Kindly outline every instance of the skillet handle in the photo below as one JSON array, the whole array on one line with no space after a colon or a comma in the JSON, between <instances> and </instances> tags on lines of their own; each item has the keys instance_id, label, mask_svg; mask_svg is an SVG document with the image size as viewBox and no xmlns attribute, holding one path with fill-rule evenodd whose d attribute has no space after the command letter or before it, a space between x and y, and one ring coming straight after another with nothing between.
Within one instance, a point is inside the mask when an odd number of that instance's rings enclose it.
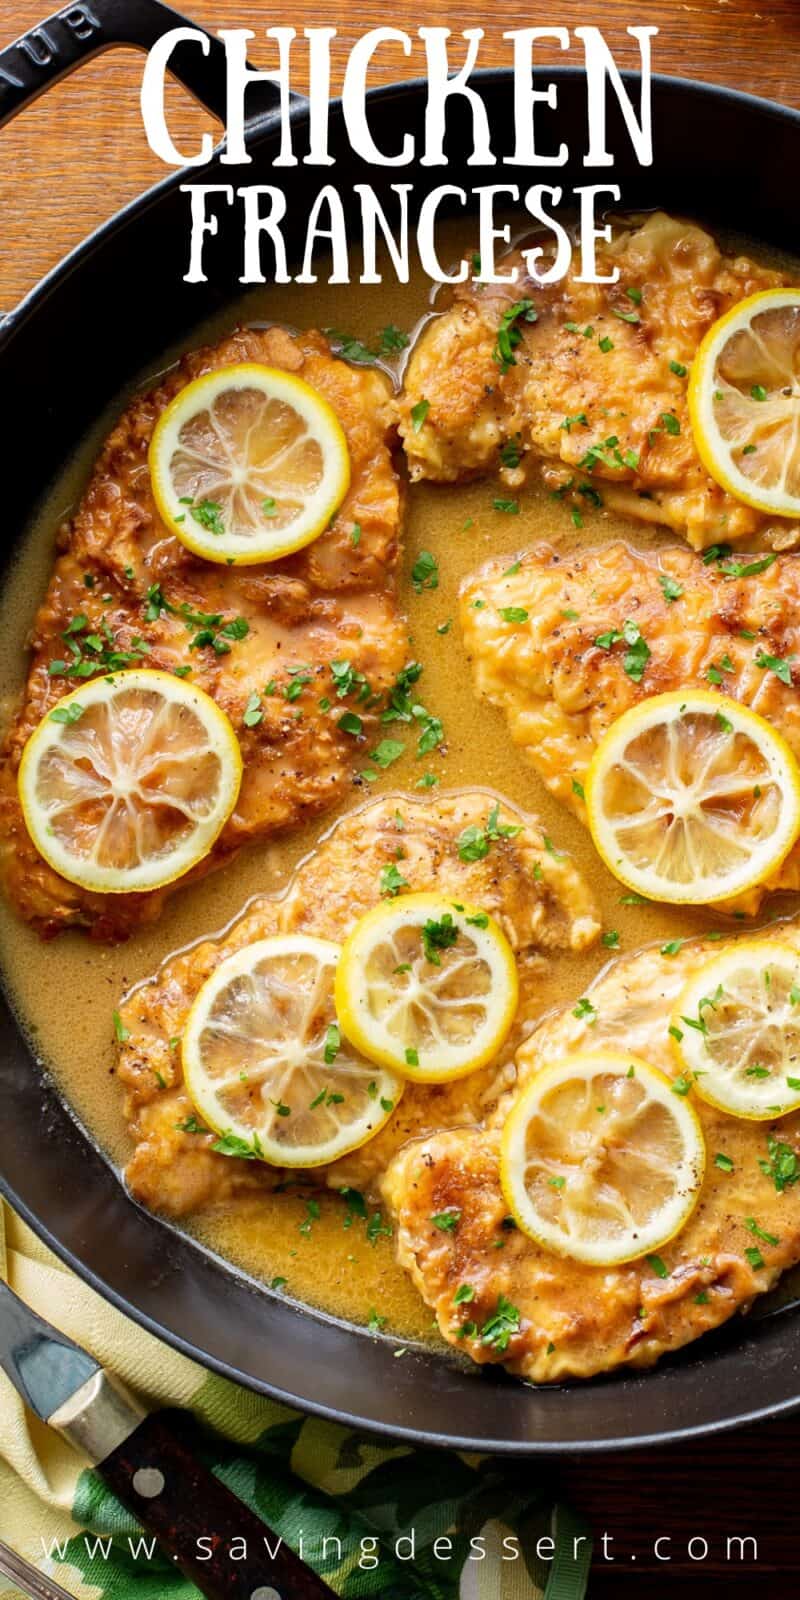
<instances>
[{"instance_id":1,"label":"skillet handle","mask_svg":"<svg viewBox=\"0 0 800 1600\"><path fill-rule=\"evenodd\" d=\"M177 1565L208 1600L338 1600L333 1591L294 1551L203 1465L182 1435L184 1418L165 1411L150 1414L96 1469L119 1499L156 1538Z\"/></svg>"},{"instance_id":2,"label":"skillet handle","mask_svg":"<svg viewBox=\"0 0 800 1600\"><path fill-rule=\"evenodd\" d=\"M200 41L186 40L177 45L170 62L170 70L198 101L214 116L224 123L226 102L226 61L223 43L160 0L76 0L0 51L0 126L86 60L112 47L129 45L148 51L161 35L174 27L191 27L208 43L205 51ZM278 88L260 82L258 111L262 113L278 105Z\"/></svg>"}]
</instances>

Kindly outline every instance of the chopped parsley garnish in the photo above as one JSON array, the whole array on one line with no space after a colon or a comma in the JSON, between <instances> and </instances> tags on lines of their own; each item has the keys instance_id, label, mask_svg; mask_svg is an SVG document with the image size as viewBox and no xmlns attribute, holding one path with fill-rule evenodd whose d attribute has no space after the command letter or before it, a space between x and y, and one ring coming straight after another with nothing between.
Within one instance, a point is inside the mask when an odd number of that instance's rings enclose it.
<instances>
[{"instance_id":1,"label":"chopped parsley garnish","mask_svg":"<svg viewBox=\"0 0 800 1600\"><path fill-rule=\"evenodd\" d=\"M715 543L706 548L702 556L702 563L707 566L711 565L715 562L719 563L725 558L732 554L732 547L726 543Z\"/></svg>"},{"instance_id":2,"label":"chopped parsley garnish","mask_svg":"<svg viewBox=\"0 0 800 1600\"><path fill-rule=\"evenodd\" d=\"M113 672L138 663L150 652L150 644L137 637L132 638L127 649L117 649L113 634L107 622L103 621L98 632L88 632L88 618L82 613L73 616L62 635L71 656L71 660L61 659L51 660L47 670L51 677L73 677L83 679L92 677L103 671Z\"/></svg>"},{"instance_id":3,"label":"chopped parsley garnish","mask_svg":"<svg viewBox=\"0 0 800 1600\"><path fill-rule=\"evenodd\" d=\"M130 1031L123 1023L119 1012L115 1009L112 1014L114 1030L117 1043L122 1044L126 1042L130 1037Z\"/></svg>"},{"instance_id":4,"label":"chopped parsley garnish","mask_svg":"<svg viewBox=\"0 0 800 1600\"><path fill-rule=\"evenodd\" d=\"M398 352L406 348L410 342L409 335L399 329L392 323L383 328L379 337L378 354L384 356Z\"/></svg>"},{"instance_id":5,"label":"chopped parsley garnish","mask_svg":"<svg viewBox=\"0 0 800 1600\"><path fill-rule=\"evenodd\" d=\"M330 672L336 692L338 698L343 698L356 693L360 702L369 699L371 694L369 686L365 677L354 669L349 659L337 659L330 662Z\"/></svg>"},{"instance_id":6,"label":"chopped parsley garnish","mask_svg":"<svg viewBox=\"0 0 800 1600\"><path fill-rule=\"evenodd\" d=\"M513 470L519 466L521 458L521 452L519 444L519 434L515 438L505 441L501 447L499 452L502 465L507 468Z\"/></svg>"},{"instance_id":7,"label":"chopped parsley garnish","mask_svg":"<svg viewBox=\"0 0 800 1600\"><path fill-rule=\"evenodd\" d=\"M209 1131L196 1117L192 1112L181 1122L179 1122L174 1125L177 1131L193 1135L200 1134L205 1134Z\"/></svg>"},{"instance_id":8,"label":"chopped parsley garnish","mask_svg":"<svg viewBox=\"0 0 800 1600\"><path fill-rule=\"evenodd\" d=\"M488 855L491 844L505 838L513 838L522 831L522 825L504 824L499 823L499 802L489 812L486 823L483 827L475 824L470 825L463 830L458 839L458 857L465 862L475 862L483 859Z\"/></svg>"},{"instance_id":9,"label":"chopped parsley garnish","mask_svg":"<svg viewBox=\"0 0 800 1600\"><path fill-rule=\"evenodd\" d=\"M382 740L371 754L371 758L381 769L385 769L401 757L405 749L405 745L400 741L387 738Z\"/></svg>"},{"instance_id":10,"label":"chopped parsley garnish","mask_svg":"<svg viewBox=\"0 0 800 1600\"><path fill-rule=\"evenodd\" d=\"M423 707L415 708L415 716L421 715L421 731L417 746L417 754L418 758L430 753L442 743L444 736L444 730L440 719L425 712Z\"/></svg>"},{"instance_id":11,"label":"chopped parsley garnish","mask_svg":"<svg viewBox=\"0 0 800 1600\"><path fill-rule=\"evenodd\" d=\"M393 898L399 894L402 889L410 887L395 863L391 863L382 867L379 880L379 891L381 896Z\"/></svg>"},{"instance_id":12,"label":"chopped parsley garnish","mask_svg":"<svg viewBox=\"0 0 800 1600\"><path fill-rule=\"evenodd\" d=\"M613 470L623 469L627 465L634 469L639 464L634 452L629 451L623 456L619 448L619 441L617 435L611 435L604 440L589 446L583 457L578 461L577 466L591 473L599 463Z\"/></svg>"},{"instance_id":13,"label":"chopped parsley garnish","mask_svg":"<svg viewBox=\"0 0 800 1600\"><path fill-rule=\"evenodd\" d=\"M313 1222L319 1219L321 1214L320 1203L313 1199L309 1199L306 1204L306 1217L299 1225L298 1230L305 1238L311 1235Z\"/></svg>"},{"instance_id":14,"label":"chopped parsley garnish","mask_svg":"<svg viewBox=\"0 0 800 1600\"><path fill-rule=\"evenodd\" d=\"M413 431L419 433L424 424L430 408L430 402L423 398L413 406L410 413Z\"/></svg>"},{"instance_id":15,"label":"chopped parsley garnish","mask_svg":"<svg viewBox=\"0 0 800 1600\"><path fill-rule=\"evenodd\" d=\"M219 503L208 499L204 499L198 502L189 503L189 512L193 519L207 531L218 537L224 536L225 530L222 514L222 508Z\"/></svg>"},{"instance_id":16,"label":"chopped parsley garnish","mask_svg":"<svg viewBox=\"0 0 800 1600\"><path fill-rule=\"evenodd\" d=\"M747 1216L744 1220L744 1225L752 1235L771 1246L777 1246L780 1242L779 1238L761 1229L755 1218Z\"/></svg>"},{"instance_id":17,"label":"chopped parsley garnish","mask_svg":"<svg viewBox=\"0 0 800 1600\"><path fill-rule=\"evenodd\" d=\"M338 720L337 726L341 729L341 731L355 737L359 736L363 730L363 724L361 718L351 711L346 711Z\"/></svg>"},{"instance_id":18,"label":"chopped parsley garnish","mask_svg":"<svg viewBox=\"0 0 800 1600\"><path fill-rule=\"evenodd\" d=\"M422 550L414 563L411 573L412 582L415 593L419 594L426 590L437 590L439 583L438 565L436 559L430 551Z\"/></svg>"},{"instance_id":19,"label":"chopped parsley garnish","mask_svg":"<svg viewBox=\"0 0 800 1600\"><path fill-rule=\"evenodd\" d=\"M615 348L612 339L608 336L604 336L599 341L599 348L602 353L608 353Z\"/></svg>"},{"instance_id":20,"label":"chopped parsley garnish","mask_svg":"<svg viewBox=\"0 0 800 1600\"><path fill-rule=\"evenodd\" d=\"M326 336L339 346L339 353L346 359L357 364L373 364L380 358L390 357L406 348L410 341L409 336L392 323L383 328L379 336L376 351L359 339L331 328L324 329Z\"/></svg>"},{"instance_id":21,"label":"chopped parsley garnish","mask_svg":"<svg viewBox=\"0 0 800 1600\"><path fill-rule=\"evenodd\" d=\"M394 684L389 692L387 708L382 712L381 720L385 723L398 720L410 723L414 719L416 702L411 697L410 690L422 674L423 668L421 662L411 661L397 674Z\"/></svg>"},{"instance_id":22,"label":"chopped parsley garnish","mask_svg":"<svg viewBox=\"0 0 800 1600\"><path fill-rule=\"evenodd\" d=\"M70 704L58 706L50 713L49 720L65 725L72 725L81 719L84 709L77 701Z\"/></svg>"},{"instance_id":23,"label":"chopped parsley garnish","mask_svg":"<svg viewBox=\"0 0 800 1600\"><path fill-rule=\"evenodd\" d=\"M457 942L459 930L451 914L447 912L439 919L428 919L423 925L421 932L423 947L426 958L432 965L441 966L440 951L450 948Z\"/></svg>"},{"instance_id":24,"label":"chopped parsley garnish","mask_svg":"<svg viewBox=\"0 0 800 1600\"><path fill-rule=\"evenodd\" d=\"M365 1233L367 1241L374 1247L381 1236L389 1238L393 1235L391 1227L385 1223L381 1212L377 1211L370 1216L366 1224Z\"/></svg>"},{"instance_id":25,"label":"chopped parsley garnish","mask_svg":"<svg viewBox=\"0 0 800 1600\"><path fill-rule=\"evenodd\" d=\"M338 345L340 354L347 360L357 364L373 364L376 358L375 352L360 340L348 334L332 328L326 328L324 331L327 337Z\"/></svg>"},{"instance_id":26,"label":"chopped parsley garnish","mask_svg":"<svg viewBox=\"0 0 800 1600\"><path fill-rule=\"evenodd\" d=\"M767 390L762 384L756 384L751 387L751 395L753 399L759 402L765 402L767 399Z\"/></svg>"},{"instance_id":27,"label":"chopped parsley garnish","mask_svg":"<svg viewBox=\"0 0 800 1600\"><path fill-rule=\"evenodd\" d=\"M520 510L519 502L515 499L495 497L492 502L493 509L498 512L510 515L518 515Z\"/></svg>"},{"instance_id":28,"label":"chopped parsley garnish","mask_svg":"<svg viewBox=\"0 0 800 1600\"><path fill-rule=\"evenodd\" d=\"M473 1284L468 1283L462 1283L456 1291L454 1297L454 1301L455 1305L467 1303L473 1300L475 1292Z\"/></svg>"},{"instance_id":29,"label":"chopped parsley garnish","mask_svg":"<svg viewBox=\"0 0 800 1600\"><path fill-rule=\"evenodd\" d=\"M673 603L680 599L684 593L684 588L677 580L670 576L663 573L659 575L659 583L665 599L669 603Z\"/></svg>"},{"instance_id":30,"label":"chopped parsley garnish","mask_svg":"<svg viewBox=\"0 0 800 1600\"><path fill-rule=\"evenodd\" d=\"M521 1319L519 1311L504 1295L500 1295L494 1312L485 1322L480 1332L481 1342L492 1347L501 1354L507 1350L511 1337L521 1332Z\"/></svg>"},{"instance_id":31,"label":"chopped parsley garnish","mask_svg":"<svg viewBox=\"0 0 800 1600\"><path fill-rule=\"evenodd\" d=\"M726 578L735 579L754 576L758 575L767 570L776 562L777 556L774 552L750 562L732 561L720 566L720 570Z\"/></svg>"},{"instance_id":32,"label":"chopped parsley garnish","mask_svg":"<svg viewBox=\"0 0 800 1600\"><path fill-rule=\"evenodd\" d=\"M514 606L501 608L499 613L504 622L510 624L524 624L529 619L529 614L526 608Z\"/></svg>"},{"instance_id":33,"label":"chopped parsley garnish","mask_svg":"<svg viewBox=\"0 0 800 1600\"><path fill-rule=\"evenodd\" d=\"M637 624L630 619L625 622L621 631L613 630L597 636L594 642L596 646L605 650L610 650L617 644L623 642L628 647L623 656L623 670L636 684L641 682L651 651Z\"/></svg>"},{"instance_id":34,"label":"chopped parsley garnish","mask_svg":"<svg viewBox=\"0 0 800 1600\"><path fill-rule=\"evenodd\" d=\"M176 607L167 600L160 585L156 584L148 588L145 600L145 621L155 621L162 612L180 618L188 631L194 635L188 644L191 650L210 646L218 656L230 653L231 641L239 641L249 634L249 622L241 616L225 621L222 613L207 613L193 610L186 601Z\"/></svg>"},{"instance_id":35,"label":"chopped parsley garnish","mask_svg":"<svg viewBox=\"0 0 800 1600\"><path fill-rule=\"evenodd\" d=\"M714 1164L716 1168L727 1173L734 1172L734 1162L727 1154L720 1152L715 1155Z\"/></svg>"},{"instance_id":36,"label":"chopped parsley garnish","mask_svg":"<svg viewBox=\"0 0 800 1600\"><path fill-rule=\"evenodd\" d=\"M324 1047L324 1060L327 1065L332 1065L341 1047L341 1033L338 1025L334 1023L330 1023L326 1031Z\"/></svg>"},{"instance_id":37,"label":"chopped parsley garnish","mask_svg":"<svg viewBox=\"0 0 800 1600\"><path fill-rule=\"evenodd\" d=\"M669 362L669 370L675 375L682 378L686 377L688 373L687 367L674 359Z\"/></svg>"},{"instance_id":38,"label":"chopped parsley garnish","mask_svg":"<svg viewBox=\"0 0 800 1600\"><path fill-rule=\"evenodd\" d=\"M454 1208L448 1208L446 1211L432 1215L429 1219L434 1227L443 1232L453 1233L456 1229L461 1217L461 1213L460 1209Z\"/></svg>"},{"instance_id":39,"label":"chopped parsley garnish","mask_svg":"<svg viewBox=\"0 0 800 1600\"><path fill-rule=\"evenodd\" d=\"M257 1132L254 1131L252 1143L229 1131L217 1138L210 1148L215 1152L225 1156L249 1160L263 1157L264 1153Z\"/></svg>"},{"instance_id":40,"label":"chopped parsley garnish","mask_svg":"<svg viewBox=\"0 0 800 1600\"><path fill-rule=\"evenodd\" d=\"M791 1146L776 1139L773 1134L768 1134L767 1139L768 1158L759 1160L759 1166L763 1174L773 1181L776 1191L780 1194L800 1180L800 1163L796 1152Z\"/></svg>"},{"instance_id":41,"label":"chopped parsley garnish","mask_svg":"<svg viewBox=\"0 0 800 1600\"><path fill-rule=\"evenodd\" d=\"M594 1005L588 998L584 996L579 999L572 1011L572 1015L577 1019L581 1020L585 1019L592 1025L597 1019L597 1011Z\"/></svg>"},{"instance_id":42,"label":"chopped parsley garnish","mask_svg":"<svg viewBox=\"0 0 800 1600\"><path fill-rule=\"evenodd\" d=\"M669 1274L669 1270L660 1255L656 1254L647 1255L647 1260L656 1276L662 1279L668 1278Z\"/></svg>"},{"instance_id":43,"label":"chopped parsley garnish","mask_svg":"<svg viewBox=\"0 0 800 1600\"><path fill-rule=\"evenodd\" d=\"M603 933L602 938L602 943L605 948L615 949L619 946L620 940L620 934L618 930L610 930Z\"/></svg>"},{"instance_id":44,"label":"chopped parsley garnish","mask_svg":"<svg viewBox=\"0 0 800 1600\"><path fill-rule=\"evenodd\" d=\"M539 318L531 299L522 299L512 305L502 314L498 328L492 359L499 365L502 376L517 362L514 352L522 341L522 333L518 323L522 321L534 324Z\"/></svg>"},{"instance_id":45,"label":"chopped parsley garnish","mask_svg":"<svg viewBox=\"0 0 800 1600\"><path fill-rule=\"evenodd\" d=\"M340 1196L345 1202L347 1210L343 1226L346 1229L352 1226L354 1219L367 1221L367 1212L365 1199L361 1191L350 1187L344 1187L338 1191Z\"/></svg>"},{"instance_id":46,"label":"chopped parsley garnish","mask_svg":"<svg viewBox=\"0 0 800 1600\"><path fill-rule=\"evenodd\" d=\"M243 722L246 727L255 727L259 725L263 718L263 712L261 704L261 696L254 690L249 697L243 715Z\"/></svg>"},{"instance_id":47,"label":"chopped parsley garnish","mask_svg":"<svg viewBox=\"0 0 800 1600\"><path fill-rule=\"evenodd\" d=\"M784 684L791 686L793 681L792 674L792 664L794 657L786 658L770 655L759 649L755 657L755 664L759 667L773 672Z\"/></svg>"},{"instance_id":48,"label":"chopped parsley garnish","mask_svg":"<svg viewBox=\"0 0 800 1600\"><path fill-rule=\"evenodd\" d=\"M383 1315L379 1315L375 1308L370 1308L368 1315L367 1329L371 1333L375 1334L380 1332L387 1322L387 1318Z\"/></svg>"}]
</instances>

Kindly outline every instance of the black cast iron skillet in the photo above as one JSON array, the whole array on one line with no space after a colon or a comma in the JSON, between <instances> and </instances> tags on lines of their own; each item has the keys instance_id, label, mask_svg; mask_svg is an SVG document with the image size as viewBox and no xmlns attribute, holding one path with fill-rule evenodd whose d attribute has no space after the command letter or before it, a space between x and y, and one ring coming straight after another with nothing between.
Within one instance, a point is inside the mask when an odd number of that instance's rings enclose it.
<instances>
[{"instance_id":1,"label":"black cast iron skillet","mask_svg":"<svg viewBox=\"0 0 800 1600\"><path fill-rule=\"evenodd\" d=\"M134 1204L86 1132L75 1123L4 1000L0 1002L0 1168L3 1193L57 1253L101 1293L156 1334L219 1373L307 1410L417 1442L522 1454L551 1450L625 1447L719 1429L800 1405L800 1313L791 1308L732 1324L648 1373L541 1391L421 1350L395 1359L395 1344L275 1298ZM177 173L115 217L52 272L0 327L0 392L8 398L3 433L3 560L11 561L41 494L114 394L177 340L191 347L193 326L240 295L240 225L207 245L207 285L185 285L189 205ZM546 74L558 84L558 133L573 153L569 167L538 172L465 166L469 130L455 105L448 126L449 168L368 168L349 153L338 102L331 109L332 170L299 165L283 173L289 195L289 239L322 182L335 181L347 205L354 182L371 183L382 196L391 182L413 182L417 200L435 184L548 183L618 182L625 207L663 207L740 228L799 255L800 115L775 104L681 79L656 78L654 85L655 163L639 170L618 114L611 110L609 148L618 153L615 169L584 170L585 94L582 72L563 68ZM148 47L164 30L186 20L155 0L91 0L91 5L73 5L0 55L0 116L12 114L79 61L116 43ZM282 182L270 165L279 143L274 90L261 86L253 92L249 140L253 164L193 169L195 182ZM395 151L406 128L421 142L424 84L412 82L371 92L369 118L378 146ZM207 58L192 44L174 56L175 73L209 110L222 117L224 104L222 45L212 40ZM498 152L513 148L509 74L490 70L479 79ZM24 185L20 182L14 216L4 219L6 249L21 227L47 227L47 215L26 218ZM306 144L306 107L299 99L292 110L299 155Z\"/></svg>"}]
</instances>

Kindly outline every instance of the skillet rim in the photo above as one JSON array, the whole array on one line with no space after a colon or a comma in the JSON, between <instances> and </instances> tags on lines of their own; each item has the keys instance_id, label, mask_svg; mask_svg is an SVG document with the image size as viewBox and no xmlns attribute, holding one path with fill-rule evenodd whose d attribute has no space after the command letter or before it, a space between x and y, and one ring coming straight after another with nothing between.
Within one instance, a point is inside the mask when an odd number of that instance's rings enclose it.
<instances>
[{"instance_id":1,"label":"skillet rim","mask_svg":"<svg viewBox=\"0 0 800 1600\"><path fill-rule=\"evenodd\" d=\"M568 1439L493 1438L386 1422L297 1394L206 1351L135 1304L58 1236L0 1173L0 1191L39 1238L89 1286L136 1323L207 1370L306 1413L390 1439L444 1449L469 1449L500 1456L540 1456L555 1452L590 1453L635 1449L718 1433L800 1409L800 1363L791 1394L753 1407L733 1414L621 1436ZM137 221L198 169L182 166L119 209L49 270L0 323L0 359L13 339L66 280L88 264L99 247ZM58 1097L59 1107L80 1138L106 1166L121 1194L121 1201L139 1226L142 1220L180 1241L180 1248L218 1274L221 1286L232 1280L255 1292L260 1286L171 1225L146 1213L130 1196L86 1129L45 1071L42 1086ZM653 73L653 92L666 91L701 102L741 108L760 118L800 130L800 110L760 96L697 79ZM622 1408L641 1382L651 1388L668 1369L677 1379L676 1358L667 1358L657 1369L639 1373L623 1372L579 1386L587 1394L610 1383L617 1387ZM369 104L416 98L426 90L426 79L418 77L380 86L367 92ZM332 1323L349 1340L361 1331L313 1309L282 1302L281 1312L316 1323ZM741 1369L747 1367L749 1331L740 1316L725 1326L739 1329L735 1348L727 1351ZM470 75L476 86L509 83L514 78L510 67L484 67ZM584 77L582 66L562 65L535 70L535 76L559 83ZM275 111L249 119L247 127L254 145L277 125ZM755 1328L763 1342L775 1343L773 1336L788 1319L779 1312ZM724 1359L726 1351L711 1350L706 1336L698 1358L696 1345L690 1346L696 1367ZM433 1383L446 1358L434 1353L419 1353L419 1359L429 1364ZM11 1025L27 1052L31 1050L12 1007L8 1006ZM289 111L293 123L303 123L308 103L298 102ZM549 1395L575 1393L574 1385L544 1391ZM622 81L635 85L641 74L625 70ZM510 1382L518 1395L520 1383L493 1372L489 1378ZM523 1384L534 1406L536 1391ZM222 145L217 144L210 160L217 160ZM331 101L332 112L341 105L338 99Z\"/></svg>"},{"instance_id":2,"label":"skillet rim","mask_svg":"<svg viewBox=\"0 0 800 1600\"><path fill-rule=\"evenodd\" d=\"M0 352L17 329L45 300L58 283L80 267L101 242L144 213L166 193L201 169L183 165L122 206L57 262L0 321ZM662 73L651 73L651 90L673 88L689 95L736 105L800 128L800 110L769 98L699 79ZM366 100L372 104L395 98L414 97L427 91L427 79L417 76L369 89ZM566 65L534 69L534 79L547 76L549 82L574 81L584 76L583 67ZM513 81L513 69L487 66L473 71L469 80L477 85ZM265 137L279 120L277 112L271 111L246 120L247 135ZM288 112L291 122L301 122L308 114L309 101L297 95ZM641 73L626 69L619 74L624 84L638 83ZM215 145L208 166L217 158L225 143L224 139ZM330 100L331 112L341 107L341 96Z\"/></svg>"}]
</instances>

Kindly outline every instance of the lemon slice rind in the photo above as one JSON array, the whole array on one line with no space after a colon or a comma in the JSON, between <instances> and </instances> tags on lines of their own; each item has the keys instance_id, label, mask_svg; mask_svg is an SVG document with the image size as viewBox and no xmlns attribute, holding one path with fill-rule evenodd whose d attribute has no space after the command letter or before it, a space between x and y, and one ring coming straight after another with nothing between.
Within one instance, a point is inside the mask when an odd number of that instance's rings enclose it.
<instances>
[{"instance_id":1,"label":"lemon slice rind","mask_svg":"<svg viewBox=\"0 0 800 1600\"><path fill-rule=\"evenodd\" d=\"M343 1030L361 1053L414 1081L432 1083L446 1082L477 1071L495 1056L506 1039L518 1004L518 977L513 951L497 922L481 910L439 894L420 892L381 902L359 920L345 942L336 976L336 1006ZM421 933L423 924L449 916L459 931L454 946L439 953L441 966L426 960ZM471 1028L469 1019L482 1012L483 1020ZM428 1017L427 1025L418 1021L421 1014ZM386 1016L396 1025L391 1027L382 1019Z\"/></svg>"},{"instance_id":2,"label":"lemon slice rind","mask_svg":"<svg viewBox=\"0 0 800 1600\"><path fill-rule=\"evenodd\" d=\"M242 363L217 369L184 386L167 406L156 424L149 450L151 483L159 514L172 533L196 556L215 563L245 565L275 560L308 545L324 531L346 495L350 482L350 459L346 438L333 408L318 390L291 373L255 363ZM320 480L309 491L292 496L285 488L285 472L290 449L278 441L272 468L237 461L217 424L214 460L210 462L180 440L183 428L212 409L221 397L252 390L297 417L303 430L293 445L315 443L321 458ZM198 504L209 503L218 508L217 531L193 515L190 495L181 494L173 479L174 464L181 454L187 462L197 456L197 473L205 473ZM234 516L241 518L246 504L249 532L241 532L228 525ZM284 474L274 484L269 477L280 465ZM299 509L291 516L288 509L297 501ZM272 502L270 514L263 509Z\"/></svg>"},{"instance_id":3,"label":"lemon slice rind","mask_svg":"<svg viewBox=\"0 0 800 1600\"><path fill-rule=\"evenodd\" d=\"M154 890L180 878L208 854L236 805L243 772L240 746L229 718L204 690L163 671L133 668L96 677L62 698L48 710L25 744L18 774L18 793L27 830L38 852L62 878L94 893L117 894ZM170 850L154 851L138 864L119 866L99 864L96 853L102 848L102 823L89 832L89 853L70 850L53 828L57 818L111 792L115 774L103 777L90 765L97 752L84 714L132 695L160 695L166 710L171 706L195 716L206 745L182 758L188 762L207 757L218 773L215 796L183 841ZM191 807L184 797L155 789L136 796L141 800L139 816L180 811L191 820ZM130 815L137 774L124 771L124 757L134 747L130 727L123 739L115 742L123 767L117 770L116 816L126 804ZM174 775L176 759L165 738L163 749L157 743L150 752L154 766L161 760ZM54 775L62 791L60 803L56 794L48 801L46 765L51 757L61 770ZM80 713L74 722L65 720L71 709Z\"/></svg>"},{"instance_id":4,"label":"lemon slice rind","mask_svg":"<svg viewBox=\"0 0 800 1600\"><path fill-rule=\"evenodd\" d=\"M743 1119L767 1121L800 1110L800 1089L789 1084L788 1079L800 1084L800 953L788 945L772 940L740 940L696 970L679 995L671 1020L670 1036L674 1053L682 1071L689 1073L699 1096L720 1111ZM775 1070L764 1064L780 1051L782 1060ZM729 1039L730 1062L723 1065L725 1036ZM797 993L797 1001L791 1001L792 989Z\"/></svg>"},{"instance_id":5,"label":"lemon slice rind","mask_svg":"<svg viewBox=\"0 0 800 1600\"><path fill-rule=\"evenodd\" d=\"M717 483L737 499L758 510L784 517L800 517L800 494L792 494L780 486L772 488L754 481L737 461L733 450L751 449L760 431L783 427L791 438L797 439L795 425L800 419L800 394L787 395L778 390L760 400L731 384L719 373L718 364L722 352L738 332L751 329L754 320L767 311L785 309L800 312L800 288L775 288L752 295L735 305L708 330L693 361L688 388L688 404L695 445L705 468ZM735 406L739 421L734 442L729 442L722 433L718 417L727 400ZM754 453L740 456L752 471L762 470L757 444ZM789 383L794 391L794 362L790 362Z\"/></svg>"},{"instance_id":6,"label":"lemon slice rind","mask_svg":"<svg viewBox=\"0 0 800 1600\"><path fill-rule=\"evenodd\" d=\"M195 998L184 1029L181 1048L186 1088L199 1115L219 1136L237 1136L255 1157L275 1166L308 1169L328 1164L364 1144L383 1128L403 1093L403 1080L356 1055L343 1037L331 1061L324 1058L330 1027L336 1025L332 977L340 956L340 947L331 941L299 933L266 938L230 954L210 975ZM210 1071L218 1049L229 1054L230 1069L221 1080ZM300 962L308 978L293 985L285 963ZM273 991L278 999L270 1003L269 968L274 968ZM236 1111L236 1101L245 1102L250 1113L246 1118ZM356 1095L355 1114L347 1118Z\"/></svg>"},{"instance_id":7,"label":"lemon slice rind","mask_svg":"<svg viewBox=\"0 0 800 1600\"><path fill-rule=\"evenodd\" d=\"M633 706L611 725L592 756L585 784L587 816L595 847L608 868L623 884L650 899L679 904L715 904L729 901L773 877L800 834L800 767L786 740L761 716L731 698L701 689L680 689L646 699ZM701 801L711 798L711 789L703 790L711 765L691 767L694 804L688 805L687 792L670 794L666 774L661 795L648 788L648 809L613 825L606 814L604 788L611 773L623 771L632 743L644 734L694 716L708 721L712 735L718 738L720 762L724 765L726 740L743 735L764 763L764 776L748 791L761 807L765 792L774 784L778 802L777 815L765 822L761 838L730 827L728 819L703 812ZM676 881L648 860L642 867L631 858L631 846L623 847L619 834L649 828L661 803L668 820L675 799L712 846L715 833L722 829L723 848L739 858L738 868L719 873L695 871L685 882ZM745 789L734 773L725 773L713 795L718 801L742 795ZM656 784L652 774L647 774L648 786Z\"/></svg>"},{"instance_id":8,"label":"lemon slice rind","mask_svg":"<svg viewBox=\"0 0 800 1600\"><path fill-rule=\"evenodd\" d=\"M598 1267L618 1265L658 1251L682 1230L696 1205L705 1172L705 1144L698 1116L685 1096L674 1093L671 1079L634 1055L606 1051L570 1056L542 1067L524 1088L507 1119L502 1132L500 1170L503 1195L519 1229L550 1252ZM616 1148L620 1174L638 1170L643 1194L650 1192L659 1164L651 1144L637 1155L634 1141L636 1116L652 1112L654 1106L661 1108L661 1121L675 1129L681 1155L666 1147L659 1174L668 1194L649 1219L639 1220L630 1212L629 1199L609 1181L615 1170L608 1153ZM580 1126L572 1118L568 1124L547 1112L546 1097L572 1082L584 1085ZM551 1128L553 1149L531 1150L528 1140L530 1123L539 1114ZM615 1238L591 1220L602 1216L619 1222ZM541 1199L536 1204L529 1189L533 1170ZM575 1133L578 1137L570 1161L567 1143ZM611 1080L616 1084L616 1103L610 1103ZM559 1158L557 1141L563 1135L565 1150Z\"/></svg>"}]
</instances>

